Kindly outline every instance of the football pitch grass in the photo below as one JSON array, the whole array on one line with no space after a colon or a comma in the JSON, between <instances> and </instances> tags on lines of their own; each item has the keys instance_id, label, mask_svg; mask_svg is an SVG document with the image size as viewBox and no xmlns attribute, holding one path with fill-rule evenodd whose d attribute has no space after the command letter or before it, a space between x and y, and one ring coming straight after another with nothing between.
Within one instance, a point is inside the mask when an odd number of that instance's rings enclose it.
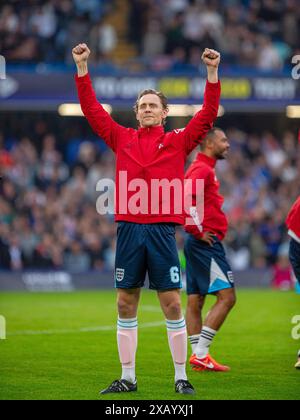
<instances>
[{"instance_id":1,"label":"football pitch grass","mask_svg":"<svg viewBox=\"0 0 300 420\"><path fill-rule=\"evenodd\" d=\"M97 399L116 400L184 400L185 396L175 394L172 362L169 350L165 323L155 293L144 290L142 294L139 316L139 342L137 358L138 393L113 395L99 397L98 392L120 376L120 371L116 343L116 297L114 291L77 292L65 294L0 293L0 314L5 316L7 324L7 340L0 340L0 400L31 399L93 400ZM233 369L228 373L199 373L188 370L188 375L197 392L195 398L188 395L186 399L206 400L211 399L299 399L300 371L294 369L297 351L300 346L300 342L292 339L292 318L300 312L300 296L290 292L279 292L268 290L238 290L238 304L214 341L211 353L218 361L229 365ZM208 298L206 309L214 302L213 298ZM186 299L183 292L184 306Z\"/></svg>"}]
</instances>

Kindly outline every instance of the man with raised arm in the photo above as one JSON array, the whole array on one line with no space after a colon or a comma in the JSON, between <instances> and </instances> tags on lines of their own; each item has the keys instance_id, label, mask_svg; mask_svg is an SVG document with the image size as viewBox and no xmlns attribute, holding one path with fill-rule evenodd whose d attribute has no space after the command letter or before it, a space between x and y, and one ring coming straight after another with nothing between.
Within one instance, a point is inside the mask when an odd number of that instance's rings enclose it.
<instances>
[{"instance_id":1,"label":"man with raised arm","mask_svg":"<svg viewBox=\"0 0 300 420\"><path fill-rule=\"evenodd\" d=\"M175 226L184 224L185 217L183 211L177 208L182 201L180 188L174 188L175 196L169 198L158 188L159 194L152 190L153 181L172 183L179 180L183 187L185 163L188 155L202 140L212 127L218 112L220 96L220 83L218 79L218 69L220 61L220 53L206 48L202 57L207 69L208 76L202 110L193 117L185 129L165 133L164 124L168 114L167 98L162 93L149 89L141 92L134 107L139 129L126 128L115 122L96 99L88 71L88 61L90 50L86 44L79 44L72 51L77 68L76 82L82 111L93 129L116 154L116 194L117 199L115 220L119 223L115 267L115 285L117 289L118 320L117 327L117 340L122 372L121 379L113 382L102 394L111 393L132 392L137 390L135 367L138 322L137 313L141 289L144 285L146 273L149 277L150 289L156 290L166 321L169 344L175 368L175 392L183 394L194 394L194 389L187 379L186 370L187 348L187 334L185 320L182 313L180 296L181 276L175 237ZM136 193L139 185L140 191Z\"/></svg>"}]
</instances>

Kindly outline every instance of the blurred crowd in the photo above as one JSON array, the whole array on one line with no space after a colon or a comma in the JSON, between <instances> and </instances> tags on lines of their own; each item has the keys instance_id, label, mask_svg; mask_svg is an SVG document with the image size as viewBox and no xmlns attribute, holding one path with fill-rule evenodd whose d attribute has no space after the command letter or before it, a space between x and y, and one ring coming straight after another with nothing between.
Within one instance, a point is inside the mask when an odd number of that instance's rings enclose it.
<instances>
[{"instance_id":1,"label":"blurred crowd","mask_svg":"<svg viewBox=\"0 0 300 420\"><path fill-rule=\"evenodd\" d=\"M29 0L25 2L20 0L12 0L1 3L0 10L0 53L6 58L9 63L51 63L55 64L71 62L71 50L77 43L91 41L96 60L100 59L105 35L105 27L103 19L114 8L114 0Z\"/></svg>"},{"instance_id":2,"label":"blurred crowd","mask_svg":"<svg viewBox=\"0 0 300 420\"><path fill-rule=\"evenodd\" d=\"M168 69L180 71L188 68L192 70L198 69L201 63L201 51L206 47L217 49L222 53L223 65L235 66L243 66L264 71L277 71L282 69L299 50L300 20L300 9L298 0L165 0L132 0L131 5L131 13L130 36L131 40L137 43L140 53L152 69Z\"/></svg>"},{"instance_id":3,"label":"blurred crowd","mask_svg":"<svg viewBox=\"0 0 300 420\"><path fill-rule=\"evenodd\" d=\"M112 216L100 216L95 209L99 194L96 190L97 181L104 178L114 179L114 155L99 141L68 138L62 143L45 123L42 131L38 122L30 132L30 137L8 138L4 133L0 133L0 166L1 170L0 195L0 268L16 271L24 269L63 269L73 272L85 272L91 270L111 270L114 265L116 227ZM281 272L288 269L287 251L288 241L284 221L292 203L300 191L300 156L295 133L286 132L282 138L276 138L269 132L249 134L231 127L226 131L232 145L228 160L219 162L217 171L225 198L225 210L230 222L230 229L225 242L230 260L235 271L253 267L260 268L275 267ZM180 255L184 267L183 249L185 233L178 228L177 238Z\"/></svg>"},{"instance_id":4,"label":"blurred crowd","mask_svg":"<svg viewBox=\"0 0 300 420\"><path fill-rule=\"evenodd\" d=\"M278 71L291 62L291 57L299 53L300 25L300 9L298 0L132 0L121 0L128 3L125 34L127 41L136 46L137 58L144 69L177 71L186 70L197 70L201 62L201 50L206 47L214 48L222 52L224 66L244 66L265 71ZM114 0L29 0L25 2L20 0L11 0L0 5L0 54L4 55L9 62L18 62L33 63L46 62L50 63L71 62L71 48L79 42L88 42L93 52L90 60L97 65L110 58L118 43L119 30L105 18L118 9L120 1Z\"/></svg>"},{"instance_id":5,"label":"blurred crowd","mask_svg":"<svg viewBox=\"0 0 300 420\"><path fill-rule=\"evenodd\" d=\"M88 142L79 143L75 140L69 144L66 161L64 161L62 154L57 148L57 140L53 134L47 132L41 139L42 146L39 151L28 137L24 137L10 143L9 151L4 147L5 139L0 135L0 166L2 174L0 201L0 267L5 269L20 270L28 268L41 269L63 269L73 272L82 272L93 270L112 269L114 262L116 228L111 219L99 215L96 211L96 184L100 178L114 178L114 156L109 152L102 154L95 144Z\"/></svg>"}]
</instances>

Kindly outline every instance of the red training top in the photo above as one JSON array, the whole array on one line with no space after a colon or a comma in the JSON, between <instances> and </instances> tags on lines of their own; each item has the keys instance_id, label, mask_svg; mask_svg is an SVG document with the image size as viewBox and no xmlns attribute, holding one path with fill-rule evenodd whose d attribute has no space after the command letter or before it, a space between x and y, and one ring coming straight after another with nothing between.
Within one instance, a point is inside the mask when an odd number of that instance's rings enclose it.
<instances>
[{"instance_id":1,"label":"red training top","mask_svg":"<svg viewBox=\"0 0 300 420\"><path fill-rule=\"evenodd\" d=\"M179 200L182 207L184 195L180 190L180 182L183 190L184 168L187 156L201 141L212 127L218 112L221 89L220 83L211 83L207 82L205 91L203 108L191 120L185 129L165 133L163 126L135 129L123 127L114 121L97 100L91 82L89 74L83 77L76 76L77 89L82 110L92 128L116 154L116 221L124 221L143 224L160 223L169 223L184 224L183 208L180 209ZM171 181L178 180L170 194L165 194L161 188L153 187L152 180L166 180ZM172 196L169 200L167 196ZM156 193L158 189L158 198Z\"/></svg>"},{"instance_id":2,"label":"red training top","mask_svg":"<svg viewBox=\"0 0 300 420\"><path fill-rule=\"evenodd\" d=\"M210 232L214 234L222 241L227 233L228 227L228 221L222 209L224 199L219 192L220 185L215 173L216 160L207 156L200 152L197 157L187 172L185 178L188 180L192 180L192 193L191 206L188 217L195 222L193 224L185 225L185 230L189 233L193 235L198 239L202 238L204 232ZM203 180L204 184L197 186L196 181L199 180ZM196 193L198 196L198 205L196 199ZM202 211L200 207L198 207L202 205Z\"/></svg>"},{"instance_id":3,"label":"red training top","mask_svg":"<svg viewBox=\"0 0 300 420\"><path fill-rule=\"evenodd\" d=\"M300 195L299 197L291 209L286 221L287 227L288 227L290 236L298 242L300 242Z\"/></svg>"}]
</instances>

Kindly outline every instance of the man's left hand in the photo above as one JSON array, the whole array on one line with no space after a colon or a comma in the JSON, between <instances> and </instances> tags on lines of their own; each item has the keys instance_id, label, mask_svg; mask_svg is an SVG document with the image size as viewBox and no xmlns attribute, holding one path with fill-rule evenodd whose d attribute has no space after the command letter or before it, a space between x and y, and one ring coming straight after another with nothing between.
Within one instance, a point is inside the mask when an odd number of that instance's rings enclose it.
<instances>
[{"instance_id":1,"label":"man's left hand","mask_svg":"<svg viewBox=\"0 0 300 420\"><path fill-rule=\"evenodd\" d=\"M206 48L202 55L202 59L205 65L208 67L218 68L220 63L221 58L221 54L217 51L215 50Z\"/></svg>"}]
</instances>

